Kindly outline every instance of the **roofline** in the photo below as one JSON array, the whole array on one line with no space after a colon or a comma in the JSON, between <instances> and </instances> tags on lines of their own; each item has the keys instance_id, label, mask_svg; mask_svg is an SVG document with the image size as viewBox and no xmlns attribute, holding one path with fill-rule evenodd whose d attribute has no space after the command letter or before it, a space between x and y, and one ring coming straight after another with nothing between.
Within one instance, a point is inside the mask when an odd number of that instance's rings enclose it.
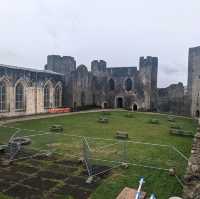
<instances>
[{"instance_id":1,"label":"roofline","mask_svg":"<svg viewBox=\"0 0 200 199\"><path fill-rule=\"evenodd\" d=\"M36 73L44 73L58 75L64 76L64 74L58 73L53 71L47 70L43 70L31 68L28 68L16 66L10 65L0 64L0 67L3 67L11 69L22 70L28 71Z\"/></svg>"}]
</instances>

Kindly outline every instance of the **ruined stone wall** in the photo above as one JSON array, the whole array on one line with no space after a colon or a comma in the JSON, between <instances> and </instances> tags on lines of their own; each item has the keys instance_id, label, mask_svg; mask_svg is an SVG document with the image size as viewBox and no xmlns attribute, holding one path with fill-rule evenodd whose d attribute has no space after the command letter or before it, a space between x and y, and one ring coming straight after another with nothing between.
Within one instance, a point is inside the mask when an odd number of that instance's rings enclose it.
<instances>
[{"instance_id":1,"label":"ruined stone wall","mask_svg":"<svg viewBox=\"0 0 200 199\"><path fill-rule=\"evenodd\" d=\"M158 96L157 111L160 112L166 112L175 114L180 115L188 115L189 113L189 109L188 98L184 91L184 87L182 83L177 83L179 84L173 84L166 88L159 88L158 91Z\"/></svg>"},{"instance_id":2,"label":"ruined stone wall","mask_svg":"<svg viewBox=\"0 0 200 199\"><path fill-rule=\"evenodd\" d=\"M65 74L65 97L67 105L71 107L90 106L94 106L105 107L105 105L110 108L121 107L130 108L135 105L138 109L146 110L150 110L154 108L156 103L157 85L157 75L158 59L154 57L140 58L140 71L137 70L137 67L129 67L107 68L107 65L105 61L101 60L100 61L96 60L92 61L91 66L91 72L89 72L85 66L81 65L76 70L75 62L74 58L70 57L62 57L55 55L51 55L53 56L48 56L47 62L48 62L45 68L53 71L60 72ZM114 88L110 90L110 80L114 81ZM131 88L127 89L127 83L131 84Z\"/></svg>"},{"instance_id":3,"label":"ruined stone wall","mask_svg":"<svg viewBox=\"0 0 200 199\"><path fill-rule=\"evenodd\" d=\"M142 57L140 57L139 69L140 75L140 82L142 83L143 91L144 89L145 106L147 110L155 111L157 108L157 80L158 62L158 58L156 57L147 56L146 58Z\"/></svg>"},{"instance_id":4,"label":"ruined stone wall","mask_svg":"<svg viewBox=\"0 0 200 199\"><path fill-rule=\"evenodd\" d=\"M74 109L93 105L93 101L92 82L92 76L91 72L89 72L86 66L82 65L81 65L77 67L76 71L75 71L71 73L70 84L71 91L73 98L73 102L72 106Z\"/></svg>"},{"instance_id":5,"label":"ruined stone wall","mask_svg":"<svg viewBox=\"0 0 200 199\"><path fill-rule=\"evenodd\" d=\"M76 62L74 58L75 57L67 56L63 56L63 57L59 55L49 55L47 58L47 63L45 66L45 70L55 71L56 72L64 75L64 91L65 91L63 95L63 105L69 107L73 107L73 95L72 91L73 87L72 86L71 81L73 81L72 76L71 77L72 72L76 71Z\"/></svg>"},{"instance_id":6,"label":"ruined stone wall","mask_svg":"<svg viewBox=\"0 0 200 199\"><path fill-rule=\"evenodd\" d=\"M137 109L141 109L144 108L144 99L143 90L139 89L139 85L138 87L139 81L139 73L137 69L137 67L119 67L117 68L108 68L107 71L107 100L110 106L111 107L115 107L115 108L119 107L119 101L121 98L122 102L122 106L126 108L131 109L133 105L137 105ZM114 81L114 89L111 89L110 81ZM130 84L130 88L128 88L128 81Z\"/></svg>"},{"instance_id":7,"label":"ruined stone wall","mask_svg":"<svg viewBox=\"0 0 200 199\"><path fill-rule=\"evenodd\" d=\"M191 114L193 117L195 116L199 117L200 107L200 47L196 47L194 48L190 48L189 50L188 69L188 92L189 98L191 105Z\"/></svg>"},{"instance_id":8,"label":"ruined stone wall","mask_svg":"<svg viewBox=\"0 0 200 199\"><path fill-rule=\"evenodd\" d=\"M198 131L194 139L191 152L191 157L189 158L187 172L186 170L186 174L184 177L185 185L183 191L183 198L186 199L199 199L200 197L200 129L198 129Z\"/></svg>"},{"instance_id":9,"label":"ruined stone wall","mask_svg":"<svg viewBox=\"0 0 200 199\"><path fill-rule=\"evenodd\" d=\"M59 82L62 86L64 83L64 77L61 75L53 72L43 71L31 69L26 69L12 66L0 65L0 82L5 84L6 88L6 109L0 112L0 116L3 117L15 116L28 115L34 114L43 113L47 111L44 107L44 86L47 82L51 84L50 95L50 103L52 108L55 107L55 87ZM24 105L22 110L16 110L16 87L19 83L23 85L24 99Z\"/></svg>"}]
</instances>

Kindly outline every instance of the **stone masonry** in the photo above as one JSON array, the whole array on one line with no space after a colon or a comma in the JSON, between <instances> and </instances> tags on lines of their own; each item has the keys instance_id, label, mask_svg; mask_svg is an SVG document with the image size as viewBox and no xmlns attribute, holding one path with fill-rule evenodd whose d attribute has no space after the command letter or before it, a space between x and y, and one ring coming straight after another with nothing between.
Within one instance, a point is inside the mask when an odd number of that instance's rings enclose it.
<instances>
[{"instance_id":1,"label":"stone masonry","mask_svg":"<svg viewBox=\"0 0 200 199\"><path fill-rule=\"evenodd\" d=\"M102 60L95 60L91 62L91 72L86 65L82 65L77 66L75 58L70 56L50 55L47 58L47 63L44 68L46 70L38 70L18 67L5 65L0 65L0 117L9 116L17 116L42 113L48 112L48 108L63 107L69 107L74 110L83 109L91 107L112 108L123 108L135 110L162 112L166 112L179 115L184 115L196 117L200 117L200 47L189 48L188 73L188 84L187 89L180 83L171 85L165 88L157 88L158 64L158 58L149 56L145 57L140 57L138 66L126 67L108 67L106 61ZM19 82L23 86L23 100L24 105L23 109L15 109L18 103L16 99L22 96L16 95L16 87ZM58 97L58 92L63 96ZM47 83L49 88L45 89ZM47 100L45 102L45 97L50 99ZM56 89L59 84L60 89Z\"/></svg>"},{"instance_id":2,"label":"stone masonry","mask_svg":"<svg viewBox=\"0 0 200 199\"><path fill-rule=\"evenodd\" d=\"M195 136L192 147L191 153L191 157L190 157L188 162L188 166L185 177L184 176L185 184L183 192L183 198L186 199L200 199L200 129L198 129L197 133Z\"/></svg>"}]
</instances>

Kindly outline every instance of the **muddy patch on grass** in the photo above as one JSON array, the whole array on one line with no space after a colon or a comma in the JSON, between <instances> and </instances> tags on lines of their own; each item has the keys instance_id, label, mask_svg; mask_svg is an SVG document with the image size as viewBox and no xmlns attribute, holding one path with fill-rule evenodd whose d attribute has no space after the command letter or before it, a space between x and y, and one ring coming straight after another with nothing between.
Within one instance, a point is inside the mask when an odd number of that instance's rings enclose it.
<instances>
[{"instance_id":1,"label":"muddy patch on grass","mask_svg":"<svg viewBox=\"0 0 200 199\"><path fill-rule=\"evenodd\" d=\"M10 196L14 198L21 199L39 199L43 198L42 195L40 195L37 191L37 190L30 188L26 186L21 185L17 185L5 192L5 195L6 193L9 197Z\"/></svg>"},{"instance_id":2,"label":"muddy patch on grass","mask_svg":"<svg viewBox=\"0 0 200 199\"><path fill-rule=\"evenodd\" d=\"M67 184L66 183L63 187L55 191L53 194L58 195L72 196L75 199L85 199L89 198L89 197L91 193L92 192L84 189L81 189L81 188L74 186L70 186Z\"/></svg>"},{"instance_id":3,"label":"muddy patch on grass","mask_svg":"<svg viewBox=\"0 0 200 199\"><path fill-rule=\"evenodd\" d=\"M44 171L40 171L38 174L40 177L54 179L60 180L64 180L69 176L67 174L57 173L59 172L54 172L46 170Z\"/></svg>"},{"instance_id":4,"label":"muddy patch on grass","mask_svg":"<svg viewBox=\"0 0 200 199\"><path fill-rule=\"evenodd\" d=\"M108 173L104 174L94 180L92 184L87 184L86 181L88 177L86 167L78 161L74 160L62 159L64 158L59 156L57 157L54 156L46 158L47 157L39 156L39 158L33 158L17 161L9 165L0 165L0 191L4 194L12 197L16 199L41 199L45 198L52 199L66 198L67 196L71 196L75 199L87 199L91 194L101 183L102 177L108 176ZM108 169L108 167L96 166L96 164L93 168L93 174L104 171ZM5 155L3 158L6 159Z\"/></svg>"},{"instance_id":5,"label":"muddy patch on grass","mask_svg":"<svg viewBox=\"0 0 200 199\"><path fill-rule=\"evenodd\" d=\"M23 184L37 189L41 191L38 192L48 191L52 188L56 186L57 182L46 179L44 179L39 176L35 176L35 177L30 178L24 181Z\"/></svg>"}]
</instances>

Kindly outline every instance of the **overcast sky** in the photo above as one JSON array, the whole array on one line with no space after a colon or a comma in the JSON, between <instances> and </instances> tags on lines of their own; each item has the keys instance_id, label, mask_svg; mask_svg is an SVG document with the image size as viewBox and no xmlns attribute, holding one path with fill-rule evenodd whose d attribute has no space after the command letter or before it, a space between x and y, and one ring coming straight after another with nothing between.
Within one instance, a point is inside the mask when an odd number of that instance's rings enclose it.
<instances>
[{"instance_id":1,"label":"overcast sky","mask_svg":"<svg viewBox=\"0 0 200 199\"><path fill-rule=\"evenodd\" d=\"M109 67L126 66L138 66L139 56L159 56L159 72L158 77L159 87L163 87L181 81L186 84L187 76L188 48L200 45L200 0L97 0L0 0L0 63L41 69L45 65L47 55L52 54L68 55L76 57L77 64L85 64L90 70L90 62L94 59L103 59L107 61Z\"/></svg>"}]
</instances>

